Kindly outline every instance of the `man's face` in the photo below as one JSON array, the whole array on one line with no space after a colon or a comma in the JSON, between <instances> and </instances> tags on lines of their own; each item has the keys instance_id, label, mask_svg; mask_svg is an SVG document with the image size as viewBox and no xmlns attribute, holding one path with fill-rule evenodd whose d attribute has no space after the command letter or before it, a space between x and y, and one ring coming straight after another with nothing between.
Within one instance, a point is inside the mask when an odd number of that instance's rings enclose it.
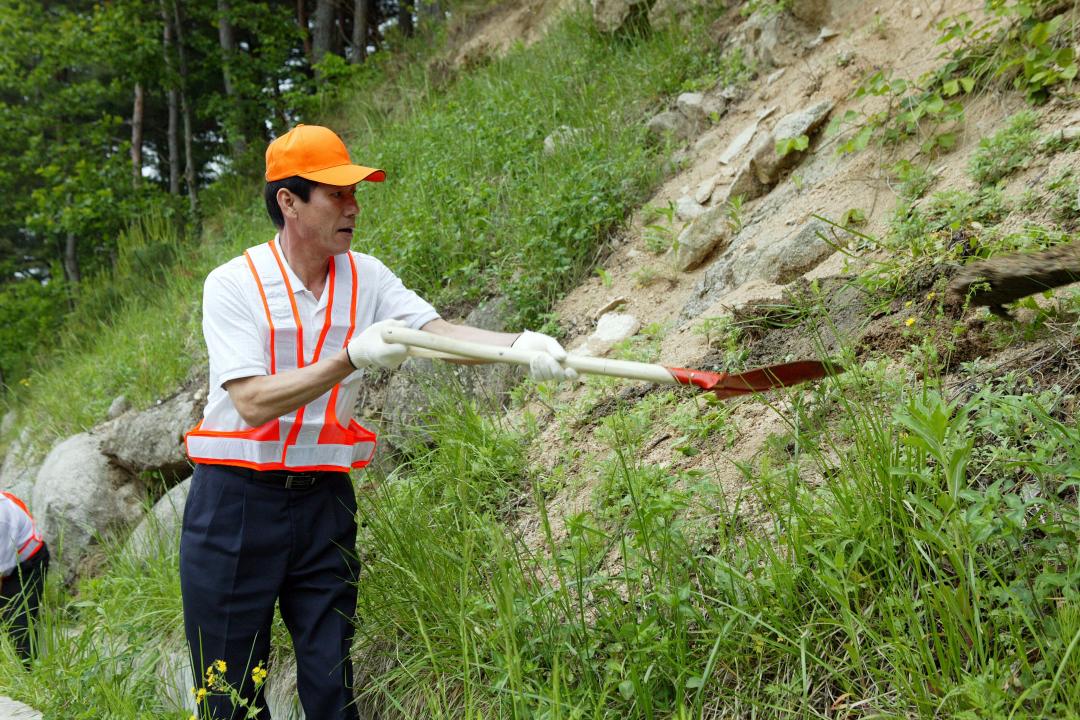
<instances>
[{"instance_id":1,"label":"man's face","mask_svg":"<svg viewBox=\"0 0 1080 720\"><path fill-rule=\"evenodd\" d=\"M329 255L335 255L347 251L351 245L358 208L355 196L357 185L339 186L320 184L315 185L307 204L294 197L293 207L296 211L296 228L298 236L313 250L317 249Z\"/></svg>"}]
</instances>

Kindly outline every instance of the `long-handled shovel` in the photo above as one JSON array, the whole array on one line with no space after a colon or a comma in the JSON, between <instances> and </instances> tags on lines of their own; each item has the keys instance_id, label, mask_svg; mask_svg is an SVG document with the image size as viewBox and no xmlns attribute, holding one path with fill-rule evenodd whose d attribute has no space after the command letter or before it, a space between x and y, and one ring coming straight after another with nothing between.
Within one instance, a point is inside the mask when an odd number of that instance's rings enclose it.
<instances>
[{"instance_id":1,"label":"long-handled shovel","mask_svg":"<svg viewBox=\"0 0 1080 720\"><path fill-rule=\"evenodd\" d=\"M832 363L810 360L798 361L763 367L740 373L715 372L585 356L569 355L562 364L579 372L667 384L693 385L712 392L722 399L785 387L843 372L843 368ZM455 360L466 359L529 365L534 352L457 340L409 328L389 327L382 330L382 337L385 342L399 343L409 346L411 355Z\"/></svg>"}]
</instances>

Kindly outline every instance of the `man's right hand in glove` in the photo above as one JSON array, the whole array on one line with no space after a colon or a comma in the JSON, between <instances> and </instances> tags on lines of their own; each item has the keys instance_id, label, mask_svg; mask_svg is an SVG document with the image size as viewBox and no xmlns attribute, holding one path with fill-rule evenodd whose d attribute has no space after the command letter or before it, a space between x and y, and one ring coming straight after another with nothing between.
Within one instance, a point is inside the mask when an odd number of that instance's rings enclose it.
<instances>
[{"instance_id":1,"label":"man's right hand in glove","mask_svg":"<svg viewBox=\"0 0 1080 720\"><path fill-rule=\"evenodd\" d=\"M385 320L373 324L351 340L347 346L347 352L348 358L353 367L357 369L369 368L394 369L398 368L408 356L408 349L406 345L399 343L386 343L381 336L382 329L386 327L406 327L406 322L399 320Z\"/></svg>"}]
</instances>

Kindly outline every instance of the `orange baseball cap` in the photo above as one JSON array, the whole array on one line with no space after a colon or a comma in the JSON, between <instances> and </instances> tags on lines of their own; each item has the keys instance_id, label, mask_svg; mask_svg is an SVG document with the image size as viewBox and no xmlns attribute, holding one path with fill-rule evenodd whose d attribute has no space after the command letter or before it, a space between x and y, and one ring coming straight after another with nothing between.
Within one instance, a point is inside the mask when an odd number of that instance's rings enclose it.
<instances>
[{"instance_id":1,"label":"orange baseball cap","mask_svg":"<svg viewBox=\"0 0 1080 720\"><path fill-rule=\"evenodd\" d=\"M272 141L266 151L266 163L265 180L271 182L294 176L299 176L316 182L338 186L352 185L361 181L382 182L385 178L385 171L353 164L346 147L338 135L327 127L299 124L294 128Z\"/></svg>"}]
</instances>

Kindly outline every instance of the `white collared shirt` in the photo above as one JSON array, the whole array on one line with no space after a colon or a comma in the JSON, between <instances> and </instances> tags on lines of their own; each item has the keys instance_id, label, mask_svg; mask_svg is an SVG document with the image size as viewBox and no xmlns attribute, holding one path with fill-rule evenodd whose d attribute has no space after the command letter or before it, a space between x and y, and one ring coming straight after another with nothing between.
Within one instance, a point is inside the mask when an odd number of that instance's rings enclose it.
<instances>
[{"instance_id":1,"label":"white collared shirt","mask_svg":"<svg viewBox=\"0 0 1080 720\"><path fill-rule=\"evenodd\" d=\"M207 426L219 430L242 430L250 428L240 416L222 385L230 380L270 374L269 338L263 308L259 289L244 257L239 256L213 270L205 281L203 299L203 331L209 355L209 393L205 414ZM389 319L403 320L410 328L417 329L440 316L432 306L403 284L401 280L379 260L369 255L353 252L358 274L359 298L354 336L376 322ZM286 261L285 268L302 325L305 362L310 363L324 322L328 296L328 283L319 298L306 288ZM355 371L342 381L336 405L337 416L343 424L353 417L362 371ZM328 357L341 348L326 348L322 357ZM274 238L280 253L281 249L279 236Z\"/></svg>"}]
</instances>

